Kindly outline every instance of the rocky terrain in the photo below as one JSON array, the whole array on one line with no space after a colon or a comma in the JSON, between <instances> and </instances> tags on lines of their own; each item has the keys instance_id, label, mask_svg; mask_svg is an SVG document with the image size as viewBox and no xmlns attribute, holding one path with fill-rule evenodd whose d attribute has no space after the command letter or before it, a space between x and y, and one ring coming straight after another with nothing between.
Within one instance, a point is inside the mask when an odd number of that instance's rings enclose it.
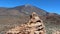
<instances>
[{"instance_id":1,"label":"rocky terrain","mask_svg":"<svg viewBox=\"0 0 60 34\"><path fill-rule=\"evenodd\" d=\"M59 15L55 13L50 13L40 8L30 5L21 5L23 6L18 6L11 8L4 8L0 7L0 34L4 34L4 32L10 29L16 27L14 26L19 26L20 24L27 23L29 19L29 15L33 12L37 12L35 13L39 14L40 18L44 21L45 27L46 25L47 34L52 34L52 31L57 30L59 30L60 28L60 15Z\"/></svg>"}]
</instances>

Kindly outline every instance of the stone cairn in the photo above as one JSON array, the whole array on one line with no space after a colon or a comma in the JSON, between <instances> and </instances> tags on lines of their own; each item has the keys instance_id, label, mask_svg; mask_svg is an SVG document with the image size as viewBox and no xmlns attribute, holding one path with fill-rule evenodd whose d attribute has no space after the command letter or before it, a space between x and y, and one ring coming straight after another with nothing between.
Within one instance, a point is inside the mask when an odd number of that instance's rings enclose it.
<instances>
[{"instance_id":1,"label":"stone cairn","mask_svg":"<svg viewBox=\"0 0 60 34\"><path fill-rule=\"evenodd\" d=\"M39 18L38 13L37 15L34 11L31 16L30 14L30 19L28 23L24 24L21 24L21 25L11 29L6 32L6 34L46 34L45 25L44 27L43 21Z\"/></svg>"}]
</instances>

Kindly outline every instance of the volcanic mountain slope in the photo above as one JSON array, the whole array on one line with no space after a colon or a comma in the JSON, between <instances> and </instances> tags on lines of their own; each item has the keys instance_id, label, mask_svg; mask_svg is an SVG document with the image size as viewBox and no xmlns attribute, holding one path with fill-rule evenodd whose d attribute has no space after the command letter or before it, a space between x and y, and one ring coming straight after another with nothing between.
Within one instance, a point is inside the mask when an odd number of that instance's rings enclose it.
<instances>
[{"instance_id":1,"label":"volcanic mountain slope","mask_svg":"<svg viewBox=\"0 0 60 34\"><path fill-rule=\"evenodd\" d=\"M23 6L19 6L12 8L0 8L0 32L1 34L5 32L3 31L7 31L7 30L19 25L23 23L24 23L28 22L29 18L29 15L33 12L37 12L35 13L39 14L40 18L43 20L46 27L47 32L50 34L51 34L52 30L56 29L54 30L60 29L60 15L53 13L46 12L45 10L41 9L31 5L21 5ZM58 26L59 26L59 27L58 28Z\"/></svg>"}]
</instances>

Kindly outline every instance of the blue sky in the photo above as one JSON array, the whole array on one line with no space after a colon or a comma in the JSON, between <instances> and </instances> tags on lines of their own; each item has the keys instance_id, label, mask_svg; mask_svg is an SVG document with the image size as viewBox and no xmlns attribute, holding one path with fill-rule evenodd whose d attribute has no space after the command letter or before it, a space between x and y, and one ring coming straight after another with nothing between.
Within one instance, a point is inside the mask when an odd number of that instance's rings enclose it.
<instances>
[{"instance_id":1,"label":"blue sky","mask_svg":"<svg viewBox=\"0 0 60 34\"><path fill-rule=\"evenodd\" d=\"M60 0L0 0L0 7L10 7L11 8L12 7L19 6L27 4L30 4L37 7L45 10L52 13L56 13L60 14Z\"/></svg>"}]
</instances>

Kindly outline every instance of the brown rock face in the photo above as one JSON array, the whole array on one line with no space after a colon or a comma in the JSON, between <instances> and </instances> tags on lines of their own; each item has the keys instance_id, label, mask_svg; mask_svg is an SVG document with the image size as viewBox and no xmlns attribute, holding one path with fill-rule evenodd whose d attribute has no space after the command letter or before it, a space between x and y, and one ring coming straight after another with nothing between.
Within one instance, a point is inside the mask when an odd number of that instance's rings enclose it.
<instances>
[{"instance_id":1,"label":"brown rock face","mask_svg":"<svg viewBox=\"0 0 60 34\"><path fill-rule=\"evenodd\" d=\"M30 14L30 19L28 23L24 24L21 24L21 26L16 26L18 27L13 28L6 32L6 34L46 34L45 26L44 26L43 22L35 12L33 12L31 16Z\"/></svg>"}]
</instances>

